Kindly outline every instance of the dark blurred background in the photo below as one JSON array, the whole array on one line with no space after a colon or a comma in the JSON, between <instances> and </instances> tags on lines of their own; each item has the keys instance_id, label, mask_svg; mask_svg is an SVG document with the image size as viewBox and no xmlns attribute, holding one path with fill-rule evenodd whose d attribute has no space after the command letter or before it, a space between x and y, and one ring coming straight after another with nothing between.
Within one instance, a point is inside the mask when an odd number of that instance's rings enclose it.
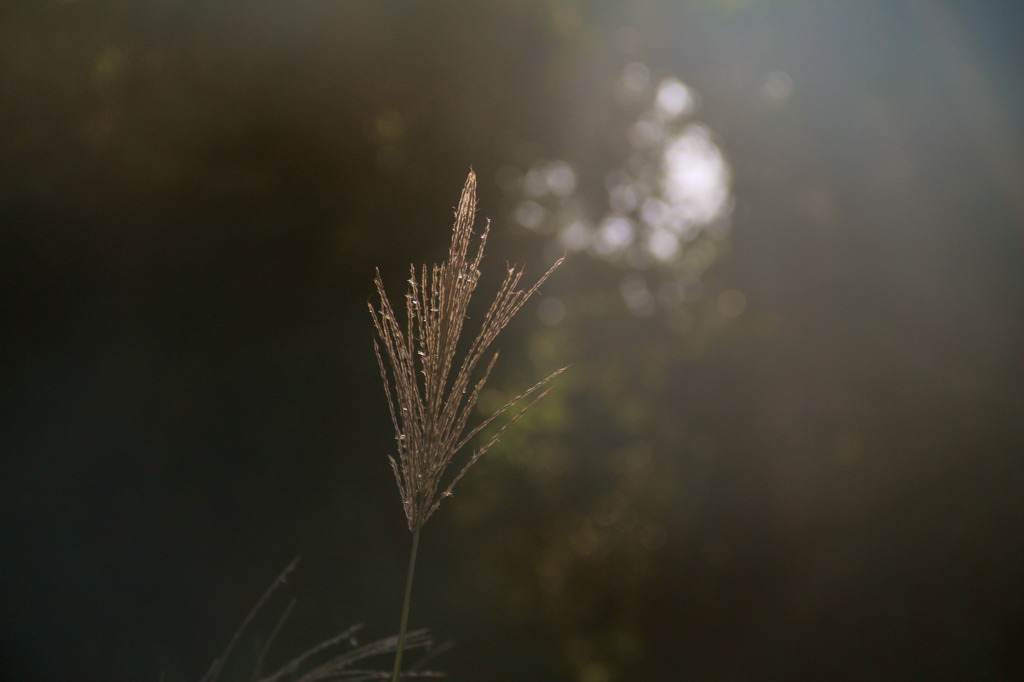
<instances>
[{"instance_id":1,"label":"dark blurred background","mask_svg":"<svg viewBox=\"0 0 1024 682\"><path fill-rule=\"evenodd\" d=\"M458 680L1024 680L1024 137L1024 3L994 1L502 0L445 2L33 0L0 7L0 195L3 346L0 489L0 665L7 680L198 680L260 594L295 554L303 558L284 595L299 602L270 658L279 661L355 622L369 639L396 632L409 538L386 456L393 444L366 311L375 266L399 297L411 262L437 262L446 252L454 203L470 166L479 173L481 214L494 219L480 300L512 260L536 276L563 252L570 258L507 331L486 407L569 362L553 393L474 468L425 529L411 621L456 646L431 664ZM266 634L282 604L275 601L257 629Z\"/></svg>"}]
</instances>

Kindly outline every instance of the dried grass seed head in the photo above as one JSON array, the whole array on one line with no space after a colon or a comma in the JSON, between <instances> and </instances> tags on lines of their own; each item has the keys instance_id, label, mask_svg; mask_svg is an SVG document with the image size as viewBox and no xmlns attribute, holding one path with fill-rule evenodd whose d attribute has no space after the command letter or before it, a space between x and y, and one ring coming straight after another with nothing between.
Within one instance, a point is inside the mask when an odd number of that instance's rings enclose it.
<instances>
[{"instance_id":1,"label":"dried grass seed head","mask_svg":"<svg viewBox=\"0 0 1024 682\"><path fill-rule=\"evenodd\" d=\"M369 306L376 333L374 347L395 431L397 456L389 456L410 530L418 531L465 473L515 421L547 393L543 389L564 367L533 386L470 429L468 423L499 353L489 350L499 334L563 259L558 260L530 289L519 289L523 268L510 267L475 336L460 359L458 349L471 298L476 288L490 224L485 225L474 252L470 255L476 209L476 175L470 171L456 210L451 244L446 262L428 267L411 266L405 302L405 325L401 324L387 296L378 270L375 281L380 307ZM475 435L513 407L526 402L484 445L472 451L457 473L445 475L453 460Z\"/></svg>"}]
</instances>

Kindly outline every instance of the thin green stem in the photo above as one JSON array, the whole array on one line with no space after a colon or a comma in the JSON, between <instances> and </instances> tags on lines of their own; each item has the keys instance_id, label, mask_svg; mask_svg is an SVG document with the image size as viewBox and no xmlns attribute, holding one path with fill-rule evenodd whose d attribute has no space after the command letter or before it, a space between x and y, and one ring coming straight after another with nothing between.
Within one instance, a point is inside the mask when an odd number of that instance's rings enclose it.
<instances>
[{"instance_id":1,"label":"thin green stem","mask_svg":"<svg viewBox=\"0 0 1024 682\"><path fill-rule=\"evenodd\" d=\"M395 664L392 678L392 682L398 682L400 676L403 651L407 628L412 587L418 547L419 541L419 530L415 530L413 534L412 546L409 563L405 592L396 652Z\"/></svg>"}]
</instances>

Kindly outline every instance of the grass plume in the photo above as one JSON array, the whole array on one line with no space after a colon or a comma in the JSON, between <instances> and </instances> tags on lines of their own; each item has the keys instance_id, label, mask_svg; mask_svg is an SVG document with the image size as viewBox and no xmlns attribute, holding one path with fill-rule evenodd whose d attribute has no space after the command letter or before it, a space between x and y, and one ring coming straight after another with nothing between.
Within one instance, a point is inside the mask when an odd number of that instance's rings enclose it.
<instances>
[{"instance_id":1,"label":"grass plume","mask_svg":"<svg viewBox=\"0 0 1024 682\"><path fill-rule=\"evenodd\" d=\"M546 385L566 368L554 372L470 428L469 421L499 354L490 348L503 329L557 267L563 262L561 258L529 288L520 288L524 269L508 265L505 278L482 320L481 327L460 358L459 350L470 301L476 289L490 224L486 224L470 256L476 210L476 175L470 170L456 210L451 244L446 262L431 266L411 267L405 299L405 325L401 324L388 298L378 270L375 281L380 307L369 306L376 334L374 346L395 433L397 455L389 457L413 539L392 681L399 679L420 530L466 472L506 431L547 393ZM452 466L456 457L480 431L517 406L513 414L489 439L469 453L458 466Z\"/></svg>"},{"instance_id":2,"label":"grass plume","mask_svg":"<svg viewBox=\"0 0 1024 682\"><path fill-rule=\"evenodd\" d=\"M412 265L405 301L406 325L400 325L378 272L374 282L380 299L379 309L369 306L377 336L374 345L395 431L397 455L389 457L398 486L409 528L414 533L421 528L470 467L496 442L503 432L547 393L543 388L564 369L554 372L469 429L468 422L499 354L489 349L502 330L563 260L559 260L528 290L519 287L524 270L509 265L503 282L484 317L481 328L460 361L457 351L472 294L476 289L489 228L488 221L471 256L470 252L476 209L476 175L470 171L456 211L452 240L447 261L418 270ZM478 433L499 417L532 396L502 427L481 446L473 450L457 472L446 475L455 457Z\"/></svg>"}]
</instances>

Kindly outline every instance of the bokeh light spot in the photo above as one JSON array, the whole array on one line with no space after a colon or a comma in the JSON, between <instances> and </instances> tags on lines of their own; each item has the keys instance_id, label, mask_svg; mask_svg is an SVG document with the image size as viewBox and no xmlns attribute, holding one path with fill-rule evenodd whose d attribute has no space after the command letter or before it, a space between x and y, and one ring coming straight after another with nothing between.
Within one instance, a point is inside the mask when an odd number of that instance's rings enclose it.
<instances>
[{"instance_id":1,"label":"bokeh light spot","mask_svg":"<svg viewBox=\"0 0 1024 682\"><path fill-rule=\"evenodd\" d=\"M593 237L591 228L579 221L575 221L563 227L559 233L559 239L562 245L567 249L571 251L580 251L588 247L591 243Z\"/></svg>"},{"instance_id":2,"label":"bokeh light spot","mask_svg":"<svg viewBox=\"0 0 1024 682\"><path fill-rule=\"evenodd\" d=\"M705 223L713 221L724 213L728 201L730 172L719 148L711 140L710 132L702 125L693 124L687 127L681 135L669 143L663 156L663 188L666 196L676 209L674 213L678 218L692 222Z\"/></svg>"},{"instance_id":3,"label":"bokeh light spot","mask_svg":"<svg viewBox=\"0 0 1024 682\"><path fill-rule=\"evenodd\" d=\"M669 280L662 283L658 288L656 296L658 303L664 308L675 308L681 305L687 298L685 289L681 283L673 280Z\"/></svg>"},{"instance_id":4,"label":"bokeh light spot","mask_svg":"<svg viewBox=\"0 0 1024 682\"><path fill-rule=\"evenodd\" d=\"M622 104L630 104L639 100L650 85L650 72L647 66L638 62L633 62L624 68L615 93Z\"/></svg>"},{"instance_id":5,"label":"bokeh light spot","mask_svg":"<svg viewBox=\"0 0 1024 682\"><path fill-rule=\"evenodd\" d=\"M644 278L638 274L631 274L623 278L620 288L621 295L630 311L637 315L644 316L652 314L655 308L655 300Z\"/></svg>"},{"instance_id":6,"label":"bokeh light spot","mask_svg":"<svg viewBox=\"0 0 1024 682\"><path fill-rule=\"evenodd\" d=\"M648 236L647 242L648 248L652 255L657 259L664 262L671 262L677 257L680 251L679 241L678 237L663 229L654 229Z\"/></svg>"},{"instance_id":7,"label":"bokeh light spot","mask_svg":"<svg viewBox=\"0 0 1024 682\"><path fill-rule=\"evenodd\" d=\"M730 289L719 294L717 301L719 312L725 317L733 318L742 314L746 306L746 298L742 293L734 289Z\"/></svg>"},{"instance_id":8,"label":"bokeh light spot","mask_svg":"<svg viewBox=\"0 0 1024 682\"><path fill-rule=\"evenodd\" d=\"M555 325L562 321L566 313L565 305L558 299L553 297L549 297L542 300L538 306L537 310L539 319L545 324L550 325Z\"/></svg>"},{"instance_id":9,"label":"bokeh light spot","mask_svg":"<svg viewBox=\"0 0 1024 682\"><path fill-rule=\"evenodd\" d=\"M580 671L580 682L608 682L610 679L610 675L605 665L598 662L590 662Z\"/></svg>"},{"instance_id":10,"label":"bokeh light spot","mask_svg":"<svg viewBox=\"0 0 1024 682\"><path fill-rule=\"evenodd\" d=\"M595 254L606 257L623 252L633 243L635 229L633 223L628 219L620 215L612 215L605 219L596 233L591 247Z\"/></svg>"},{"instance_id":11,"label":"bokeh light spot","mask_svg":"<svg viewBox=\"0 0 1024 682\"><path fill-rule=\"evenodd\" d=\"M539 230L546 224L547 210L535 201L522 201L517 206L515 212L515 219L523 226L532 230Z\"/></svg>"},{"instance_id":12,"label":"bokeh light spot","mask_svg":"<svg viewBox=\"0 0 1024 682\"><path fill-rule=\"evenodd\" d=\"M689 88L676 78L666 78L659 84L655 102L657 110L668 119L674 119L682 115L691 113L695 107L695 100Z\"/></svg>"},{"instance_id":13,"label":"bokeh light spot","mask_svg":"<svg viewBox=\"0 0 1024 682\"><path fill-rule=\"evenodd\" d=\"M126 64L126 59L124 53L118 48L114 46L108 46L101 51L95 60L92 73L93 82L95 86L100 87L108 86L117 79L124 69Z\"/></svg>"},{"instance_id":14,"label":"bokeh light spot","mask_svg":"<svg viewBox=\"0 0 1024 682\"><path fill-rule=\"evenodd\" d=\"M566 197L572 194L576 187L576 177L575 173L570 165L563 161L555 161L548 166L546 176L546 184L551 194L558 197Z\"/></svg>"},{"instance_id":15,"label":"bokeh light spot","mask_svg":"<svg viewBox=\"0 0 1024 682\"><path fill-rule=\"evenodd\" d=\"M760 90L761 96L766 103L772 106L779 106L785 103L789 98L793 89L793 82L791 77L787 73L780 71L776 71L769 74L762 83Z\"/></svg>"}]
</instances>

